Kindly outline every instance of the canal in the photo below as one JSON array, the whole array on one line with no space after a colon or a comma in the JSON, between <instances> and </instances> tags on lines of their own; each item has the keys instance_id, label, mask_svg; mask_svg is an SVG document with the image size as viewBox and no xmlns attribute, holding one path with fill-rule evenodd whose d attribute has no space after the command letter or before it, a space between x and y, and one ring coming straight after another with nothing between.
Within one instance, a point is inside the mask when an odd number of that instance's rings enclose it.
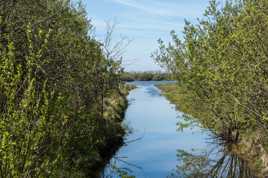
<instances>
[{"instance_id":1,"label":"canal","mask_svg":"<svg viewBox=\"0 0 268 178\"><path fill-rule=\"evenodd\" d=\"M186 177L188 176L201 177L207 177L207 173L212 171L214 175L209 177L227 177L231 173L234 177L244 175L248 177L253 177L247 168L246 163L242 161L235 155L229 153L215 140L210 132L202 128L196 124L179 131L177 124L185 119L184 114L176 110L175 106L168 101L165 97L161 95L161 91L155 86L158 84L168 83L171 81L164 81L160 82L148 81L144 82L140 81L131 83L138 87L131 91L128 97L129 106L126 112L124 125L129 131L125 138L125 144L117 153L107 166L102 177L109 178L116 178L126 174L140 178Z\"/></svg>"}]
</instances>

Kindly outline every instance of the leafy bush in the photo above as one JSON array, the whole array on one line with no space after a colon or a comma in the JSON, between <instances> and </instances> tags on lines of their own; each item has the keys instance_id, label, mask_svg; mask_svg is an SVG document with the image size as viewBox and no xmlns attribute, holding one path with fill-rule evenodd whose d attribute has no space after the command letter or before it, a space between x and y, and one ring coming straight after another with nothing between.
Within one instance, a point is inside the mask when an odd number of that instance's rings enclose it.
<instances>
[{"instance_id":1,"label":"leafy bush","mask_svg":"<svg viewBox=\"0 0 268 178\"><path fill-rule=\"evenodd\" d=\"M108 141L123 134L119 124L113 124L116 120L104 118L105 106L104 100L114 95L120 95L119 64L115 60L106 58L100 43L88 34L92 27L86 17L85 11L80 5L76 6L65 0L12 0L8 1L0 1L0 126L0 177L91 177L96 176L96 172L105 156L105 150Z\"/></svg>"}]
</instances>

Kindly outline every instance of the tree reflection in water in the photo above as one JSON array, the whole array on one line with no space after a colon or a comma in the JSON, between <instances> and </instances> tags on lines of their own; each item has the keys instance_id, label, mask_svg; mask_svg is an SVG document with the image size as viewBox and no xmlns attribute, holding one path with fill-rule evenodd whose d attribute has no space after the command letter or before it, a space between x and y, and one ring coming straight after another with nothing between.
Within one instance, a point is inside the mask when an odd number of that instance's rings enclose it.
<instances>
[{"instance_id":1,"label":"tree reflection in water","mask_svg":"<svg viewBox=\"0 0 268 178\"><path fill-rule=\"evenodd\" d=\"M101 176L101 178L134 178L136 177L132 175L132 171L133 172L131 168L135 169L143 169L139 167L128 162L123 159L125 158L114 157L106 167ZM125 167L119 166L119 162L124 163L122 164L128 165ZM128 168L129 166L130 168Z\"/></svg>"},{"instance_id":2,"label":"tree reflection in water","mask_svg":"<svg viewBox=\"0 0 268 178\"><path fill-rule=\"evenodd\" d=\"M178 150L177 153L179 164L174 172L170 174L167 178L255 178L254 174L249 168L246 161L242 160L238 156L227 151L226 150L206 152L198 153L194 153L197 151L192 150L192 154L184 150ZM115 165L117 165L115 162L110 164L109 172L107 169L105 175L103 174L102 178L112 178L116 177L127 178L134 178L136 177L131 175L132 171L128 168L120 168Z\"/></svg>"},{"instance_id":3,"label":"tree reflection in water","mask_svg":"<svg viewBox=\"0 0 268 178\"><path fill-rule=\"evenodd\" d=\"M177 156L180 163L177 166L176 171L167 178L256 178L249 168L246 161L242 160L238 156L227 151L223 149L223 150L215 152L215 151L199 153L197 154L193 151L192 153L182 150L177 150Z\"/></svg>"}]
</instances>

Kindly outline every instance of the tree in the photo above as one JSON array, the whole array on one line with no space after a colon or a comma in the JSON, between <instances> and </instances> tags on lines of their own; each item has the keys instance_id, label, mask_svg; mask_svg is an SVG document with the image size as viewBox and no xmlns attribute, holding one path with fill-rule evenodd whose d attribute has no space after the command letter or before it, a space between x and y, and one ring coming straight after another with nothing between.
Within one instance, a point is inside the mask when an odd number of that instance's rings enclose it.
<instances>
[{"instance_id":1,"label":"tree","mask_svg":"<svg viewBox=\"0 0 268 178\"><path fill-rule=\"evenodd\" d=\"M104 99L118 94L120 66L111 67L111 63L104 52L101 43L88 34L92 27L82 6L74 6L70 1L62 0L13 0L9 1L0 1L0 119L0 143L0 177L94 177L107 155L106 146L112 139L115 143L123 133L122 129L114 118L104 118L103 113L106 109L103 103Z\"/></svg>"},{"instance_id":2,"label":"tree","mask_svg":"<svg viewBox=\"0 0 268 178\"><path fill-rule=\"evenodd\" d=\"M268 28L267 27L267 12L268 4L264 1L244 1L227 1L222 9L217 9L217 1L211 1L209 6L204 15L197 25L186 22L184 30L184 40L179 40L175 33L172 31L173 42L166 45L161 41L159 50L155 53L154 57L157 62L171 70L177 78L179 86L188 97L188 101L192 107L184 111L199 119L204 126L211 129L216 133L229 140L238 141L240 130L260 128L267 130L267 113L268 109L267 100L267 83L268 79L267 72L267 48L266 42Z\"/></svg>"}]
</instances>

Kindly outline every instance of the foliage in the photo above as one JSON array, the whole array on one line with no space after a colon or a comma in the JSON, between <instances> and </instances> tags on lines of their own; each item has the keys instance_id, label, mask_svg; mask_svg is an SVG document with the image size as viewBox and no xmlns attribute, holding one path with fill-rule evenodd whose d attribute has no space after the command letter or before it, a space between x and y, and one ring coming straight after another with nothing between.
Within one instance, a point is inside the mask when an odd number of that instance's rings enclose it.
<instances>
[{"instance_id":1,"label":"foliage","mask_svg":"<svg viewBox=\"0 0 268 178\"><path fill-rule=\"evenodd\" d=\"M85 11L81 5L72 5L70 1L62 0L8 0L10 1L0 0L0 126L0 177L95 177L98 169L111 150L106 150L107 146L111 148L111 143L118 143L124 132L120 126L118 116L103 117L111 103L106 99L116 95L116 98L122 98L124 94L120 92L120 85L119 74L121 70L119 63L112 59L107 59L100 43L88 34L92 27L86 16Z\"/></svg>"},{"instance_id":2,"label":"foliage","mask_svg":"<svg viewBox=\"0 0 268 178\"><path fill-rule=\"evenodd\" d=\"M229 138L235 141L239 139L239 130L251 128L261 128L267 131L268 99L268 56L267 52L268 12L268 2L265 0L254 1L256 0L227 1L222 9L217 8L217 2L212 0L202 19L195 25L186 21L184 32L184 39L180 40L174 31L170 33L174 41L166 46L163 41L159 39L160 49L153 54L155 59L161 66L165 67L172 72L178 81L181 93L188 96L188 105L192 106L198 110L194 111L188 108L187 112L200 120L204 126L211 128L216 132L224 137Z\"/></svg>"}]
</instances>

